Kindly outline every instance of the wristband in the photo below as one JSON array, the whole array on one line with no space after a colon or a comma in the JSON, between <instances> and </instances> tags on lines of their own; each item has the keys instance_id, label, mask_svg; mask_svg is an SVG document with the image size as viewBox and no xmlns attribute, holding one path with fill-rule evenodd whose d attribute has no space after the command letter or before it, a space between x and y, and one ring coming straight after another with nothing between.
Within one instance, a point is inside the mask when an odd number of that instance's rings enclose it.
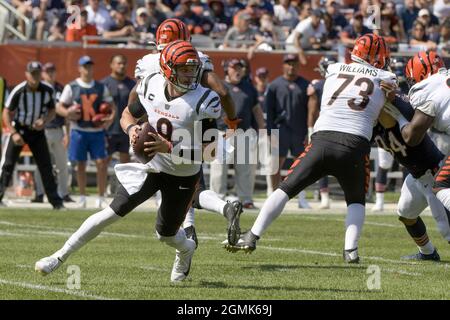
<instances>
[{"instance_id":1,"label":"wristband","mask_svg":"<svg viewBox=\"0 0 450 320\"><path fill-rule=\"evenodd\" d=\"M129 131L130 131L132 127L136 126L136 124L130 124L126 129L126 134L129 135Z\"/></svg>"},{"instance_id":2,"label":"wristband","mask_svg":"<svg viewBox=\"0 0 450 320\"><path fill-rule=\"evenodd\" d=\"M403 127L407 125L409 123L401 114L397 119L399 125L400 131L401 131Z\"/></svg>"}]
</instances>

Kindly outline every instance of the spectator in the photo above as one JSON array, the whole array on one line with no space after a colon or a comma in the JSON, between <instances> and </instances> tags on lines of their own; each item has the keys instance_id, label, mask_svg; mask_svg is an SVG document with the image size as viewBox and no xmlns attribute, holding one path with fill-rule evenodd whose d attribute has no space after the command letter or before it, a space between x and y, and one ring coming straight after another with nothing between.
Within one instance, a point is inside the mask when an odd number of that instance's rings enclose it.
<instances>
[{"instance_id":1,"label":"spectator","mask_svg":"<svg viewBox=\"0 0 450 320\"><path fill-rule=\"evenodd\" d=\"M437 0L434 2L433 9L433 14L437 17L438 17L440 21L442 21L449 17L450 17L450 0Z\"/></svg>"},{"instance_id":2,"label":"spectator","mask_svg":"<svg viewBox=\"0 0 450 320\"><path fill-rule=\"evenodd\" d=\"M273 21L273 16L265 12L260 19L260 26L258 32L259 37L253 47L249 50L248 59L251 60L253 56L253 52L256 50L270 51L275 50L282 50L282 44L284 41L284 36L283 31L276 26Z\"/></svg>"},{"instance_id":3,"label":"spectator","mask_svg":"<svg viewBox=\"0 0 450 320\"><path fill-rule=\"evenodd\" d=\"M205 18L203 18L192 11L191 7L192 3L192 0L181 0L179 7L176 12L176 16L186 24L191 34L208 34L212 30L213 24L212 22Z\"/></svg>"},{"instance_id":4,"label":"spectator","mask_svg":"<svg viewBox=\"0 0 450 320\"><path fill-rule=\"evenodd\" d=\"M97 30L94 24L88 24L88 11L84 10L80 12L79 26L78 21L74 21L74 23L67 28L66 35L66 42L82 42L84 36L97 36ZM95 40L88 40L87 43L92 44L99 43Z\"/></svg>"},{"instance_id":5,"label":"spectator","mask_svg":"<svg viewBox=\"0 0 450 320\"><path fill-rule=\"evenodd\" d=\"M114 16L115 23L111 26L109 30L103 32L103 36L107 39L130 37L134 35L135 31L134 27L131 21L126 18L128 13L128 8L120 4L116 9Z\"/></svg>"},{"instance_id":6,"label":"spectator","mask_svg":"<svg viewBox=\"0 0 450 320\"><path fill-rule=\"evenodd\" d=\"M439 43L439 49L440 49L445 53L449 54L450 52L450 18L446 18L442 24L440 32Z\"/></svg>"},{"instance_id":7,"label":"spectator","mask_svg":"<svg viewBox=\"0 0 450 320\"><path fill-rule=\"evenodd\" d=\"M51 163L49 150L44 131L45 125L52 120L55 114L55 106L53 96L53 89L48 85L41 81L41 76L42 66L39 62L34 61L27 63L26 76L26 80L21 83L14 88L9 95L2 113L4 124L10 133L9 137L4 148L4 157L1 162L0 187L0 205L5 206L2 201L5 192L11 180L15 165L25 143L29 146L36 162L39 171L46 178L43 182L47 196L54 209L60 209L64 208L62 199L59 197Z\"/></svg>"},{"instance_id":8,"label":"spectator","mask_svg":"<svg viewBox=\"0 0 450 320\"><path fill-rule=\"evenodd\" d=\"M56 41L63 41L65 40L64 29L60 24L60 23L57 18L51 22L51 25L49 29L49 34L47 38L47 41L51 42Z\"/></svg>"},{"instance_id":9,"label":"spectator","mask_svg":"<svg viewBox=\"0 0 450 320\"><path fill-rule=\"evenodd\" d=\"M128 104L129 95L136 82L126 75L126 70L127 60L125 56L121 54L117 54L112 57L110 62L111 74L102 80L102 83L105 84L113 98L114 103L117 108L117 112L114 121L107 131L107 138L109 162L113 153L119 152L120 156L120 162L125 163L130 161L129 150L129 136L122 131L120 124L120 119L123 111Z\"/></svg>"},{"instance_id":10,"label":"spectator","mask_svg":"<svg viewBox=\"0 0 450 320\"><path fill-rule=\"evenodd\" d=\"M249 0L246 7L244 11L248 14L249 14L251 18L250 22L250 26L256 28L259 26L259 20L263 12L260 8L260 4L258 0Z\"/></svg>"},{"instance_id":11,"label":"spectator","mask_svg":"<svg viewBox=\"0 0 450 320\"><path fill-rule=\"evenodd\" d=\"M109 31L114 24L113 18L111 18L110 14L104 7L100 5L100 0L88 0L89 5L85 8L88 13L88 23L95 25L99 34L101 34L105 31Z\"/></svg>"},{"instance_id":12,"label":"spectator","mask_svg":"<svg viewBox=\"0 0 450 320\"><path fill-rule=\"evenodd\" d=\"M392 48L392 47L397 45L399 40L398 36L394 31L392 25L392 21L389 16L385 14L381 14L381 26L380 30L378 30L377 34L384 37L384 38L388 45Z\"/></svg>"},{"instance_id":13,"label":"spectator","mask_svg":"<svg viewBox=\"0 0 450 320\"><path fill-rule=\"evenodd\" d=\"M226 15L225 10L225 6L223 0L208 0L209 10L205 12L205 17L209 19L213 24L213 28L209 35L211 37L217 39L223 39L225 36L228 29L231 25L232 21L230 17Z\"/></svg>"},{"instance_id":14,"label":"spectator","mask_svg":"<svg viewBox=\"0 0 450 320\"><path fill-rule=\"evenodd\" d=\"M414 21L416 20L418 16L419 10L415 5L414 0L405 0L404 2L404 6L401 11L400 14L401 20L403 21L403 25L405 33L408 34L410 33L413 26Z\"/></svg>"},{"instance_id":15,"label":"spectator","mask_svg":"<svg viewBox=\"0 0 450 320\"><path fill-rule=\"evenodd\" d=\"M323 15L321 9L316 9L312 11L312 12L310 17L303 20L298 23L298 24L286 40L286 48L294 48L298 50L300 61L302 65L306 65L306 58L304 55L303 50L316 49L320 49L321 45L325 42L326 38L327 32L324 22L321 20Z\"/></svg>"},{"instance_id":16,"label":"spectator","mask_svg":"<svg viewBox=\"0 0 450 320\"><path fill-rule=\"evenodd\" d=\"M238 12L244 9L245 9L245 7L242 3L237 0L225 0L225 14L230 17L234 17Z\"/></svg>"},{"instance_id":17,"label":"spectator","mask_svg":"<svg viewBox=\"0 0 450 320\"><path fill-rule=\"evenodd\" d=\"M86 196L86 190L87 176L86 172L88 151L91 160L95 161L97 172L96 176L97 180L98 196L95 207L100 208L104 207L105 203L104 195L106 190L107 172L106 161L107 157L105 141L105 131L113 122L115 115L115 109L113 100L106 86L93 78L93 62L91 58L87 56L82 56L78 62L80 77L71 82L65 86L60 98L60 102L57 105L57 113L71 121L71 125L69 151L69 159L72 163L76 163L77 173L77 184L81 195L79 205L80 208L85 208L87 203ZM98 123L93 121L94 117L100 113L100 106L102 102L109 102L113 107L113 112Z\"/></svg>"},{"instance_id":18,"label":"spectator","mask_svg":"<svg viewBox=\"0 0 450 320\"><path fill-rule=\"evenodd\" d=\"M75 202L70 196L68 187L69 185L69 171L66 144L68 140L66 132L63 128L65 125L65 119L57 114L53 120L48 123L45 127L45 134L52 161L56 168L57 172L56 179L57 177L58 193L64 202ZM57 104L59 102L59 98L63 90L63 86L56 81L56 66L52 63L46 63L43 67L42 79L53 88L54 99ZM37 171L34 176L35 182L36 195L32 202L42 203L44 195L44 187L40 173Z\"/></svg>"},{"instance_id":19,"label":"spectator","mask_svg":"<svg viewBox=\"0 0 450 320\"><path fill-rule=\"evenodd\" d=\"M390 22L390 29L389 33L393 35L397 38L397 42L403 42L407 40L406 34L404 30L403 25L398 15L397 16L396 6L394 2L390 1L385 3L381 13L386 16L385 19L389 18ZM383 27L380 29L384 29Z\"/></svg>"},{"instance_id":20,"label":"spectator","mask_svg":"<svg viewBox=\"0 0 450 320\"><path fill-rule=\"evenodd\" d=\"M291 0L280 0L279 4L274 6L274 16L279 23L283 28L287 37L292 28L296 25L297 21L297 16L298 14L295 8L291 4Z\"/></svg>"},{"instance_id":21,"label":"spectator","mask_svg":"<svg viewBox=\"0 0 450 320\"><path fill-rule=\"evenodd\" d=\"M110 12L115 10L118 5L118 1L114 0L103 0L105 9L109 11Z\"/></svg>"},{"instance_id":22,"label":"spectator","mask_svg":"<svg viewBox=\"0 0 450 320\"><path fill-rule=\"evenodd\" d=\"M371 30L367 28L367 27L363 25L363 16L361 12L356 12L358 13L355 13L350 25L346 26L342 32L341 33L341 42L348 48L353 48L355 42L357 38L363 35L371 32Z\"/></svg>"},{"instance_id":23,"label":"spectator","mask_svg":"<svg viewBox=\"0 0 450 320\"><path fill-rule=\"evenodd\" d=\"M246 130L251 128L252 119L255 118L260 128L265 127L262 111L258 103L257 93L253 85L249 82L243 80L244 75L242 62L235 58L225 63L225 72L227 76L225 84L229 91L233 93L232 95L236 108L236 116L242 120L239 124L240 129ZM247 163L243 164L235 162L234 166L235 172L235 184L237 195L245 208L251 209L255 208L253 202L253 193L256 164ZM227 171L228 165L224 163L212 162L211 164L210 183L211 189L220 195L225 196L227 189ZM218 129L222 131L226 131L226 126L223 120L218 120Z\"/></svg>"},{"instance_id":24,"label":"spectator","mask_svg":"<svg viewBox=\"0 0 450 320\"><path fill-rule=\"evenodd\" d=\"M239 48L243 49L251 47L254 43L255 39L259 38L255 30L250 27L250 22L251 18L249 14L245 12L240 12L235 18L235 22L234 26L229 29L224 39L223 48Z\"/></svg>"},{"instance_id":25,"label":"spectator","mask_svg":"<svg viewBox=\"0 0 450 320\"><path fill-rule=\"evenodd\" d=\"M340 12L340 7L339 3L335 0L327 0L326 5L326 13L328 13L332 18L333 25L335 29L339 32L345 28L348 24L348 22L346 18Z\"/></svg>"},{"instance_id":26,"label":"spectator","mask_svg":"<svg viewBox=\"0 0 450 320\"><path fill-rule=\"evenodd\" d=\"M429 39L434 42L437 42L439 35L439 20L433 15L431 15L429 10L427 9L420 9L417 20L415 21L420 21L425 27L426 33Z\"/></svg>"},{"instance_id":27,"label":"spectator","mask_svg":"<svg viewBox=\"0 0 450 320\"><path fill-rule=\"evenodd\" d=\"M325 43L321 45L324 48L330 49L334 47L338 42L340 38L339 36L339 32L335 27L333 24L333 20L330 14L326 13L323 16L323 21L325 25L327 31L327 35Z\"/></svg>"},{"instance_id":28,"label":"spectator","mask_svg":"<svg viewBox=\"0 0 450 320\"><path fill-rule=\"evenodd\" d=\"M424 24L420 21L416 21L413 25L413 28L410 41L409 42L410 45L419 46L424 50L436 50L437 46L437 44L429 39L426 33L426 29Z\"/></svg>"},{"instance_id":29,"label":"spectator","mask_svg":"<svg viewBox=\"0 0 450 320\"><path fill-rule=\"evenodd\" d=\"M147 10L147 14L148 32L152 33L154 36L156 33L156 31L158 27L167 17L165 13L161 10L158 7L157 0L145 0L145 7Z\"/></svg>"},{"instance_id":30,"label":"spectator","mask_svg":"<svg viewBox=\"0 0 450 320\"><path fill-rule=\"evenodd\" d=\"M299 60L297 55L293 54L286 54L283 59L283 74L270 83L267 90L264 103L267 111L267 128L271 136L270 130L275 129L279 129L279 170L282 169L289 151L295 157L305 150L304 144L308 137L308 127L313 127L313 118L308 113L308 104L307 88L310 83L299 75ZM272 176L272 189L276 190L280 182L280 171ZM306 201L303 193L299 198L299 205L305 208L309 206Z\"/></svg>"},{"instance_id":31,"label":"spectator","mask_svg":"<svg viewBox=\"0 0 450 320\"><path fill-rule=\"evenodd\" d=\"M142 41L146 42L154 40L155 36L154 33L149 32L150 28L149 21L147 13L147 9L143 7L141 7L136 10L136 21L134 25L136 34L137 34L139 39Z\"/></svg>"},{"instance_id":32,"label":"spectator","mask_svg":"<svg viewBox=\"0 0 450 320\"><path fill-rule=\"evenodd\" d=\"M312 10L311 2L307 1L305 1L301 3L298 18L295 25L292 26L295 27L298 23L299 22L308 18L311 14L313 9Z\"/></svg>"}]
</instances>

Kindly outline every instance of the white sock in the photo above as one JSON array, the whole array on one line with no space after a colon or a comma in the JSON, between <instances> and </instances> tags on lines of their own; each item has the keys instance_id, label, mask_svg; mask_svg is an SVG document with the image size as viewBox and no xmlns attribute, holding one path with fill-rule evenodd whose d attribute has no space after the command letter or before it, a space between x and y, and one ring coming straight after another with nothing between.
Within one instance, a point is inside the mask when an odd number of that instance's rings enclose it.
<instances>
[{"instance_id":1,"label":"white sock","mask_svg":"<svg viewBox=\"0 0 450 320\"><path fill-rule=\"evenodd\" d=\"M81 202L85 202L86 200L86 196L84 195L80 195L79 200Z\"/></svg>"},{"instance_id":2,"label":"white sock","mask_svg":"<svg viewBox=\"0 0 450 320\"><path fill-rule=\"evenodd\" d=\"M187 239L186 234L183 228L180 228L177 233L176 235L167 237L168 236L164 236L160 235L156 230L156 234L159 240L176 249L180 251L186 251L191 248L187 245L190 241L194 242L193 240L189 239Z\"/></svg>"},{"instance_id":3,"label":"white sock","mask_svg":"<svg viewBox=\"0 0 450 320\"><path fill-rule=\"evenodd\" d=\"M328 204L329 200L329 192L320 192L321 199L321 203L324 204Z\"/></svg>"},{"instance_id":4,"label":"white sock","mask_svg":"<svg viewBox=\"0 0 450 320\"><path fill-rule=\"evenodd\" d=\"M194 225L195 221L195 212L194 208L190 207L186 215L185 219L183 223L183 228L186 228L191 226Z\"/></svg>"},{"instance_id":5,"label":"white sock","mask_svg":"<svg viewBox=\"0 0 450 320\"><path fill-rule=\"evenodd\" d=\"M217 193L211 190L204 190L206 191L202 191L199 195L199 198L200 206L205 209L209 211L215 212L220 214L223 215L224 208L227 203L227 202L221 199Z\"/></svg>"},{"instance_id":6,"label":"white sock","mask_svg":"<svg viewBox=\"0 0 450 320\"><path fill-rule=\"evenodd\" d=\"M376 205L383 206L384 206L384 192L376 192Z\"/></svg>"},{"instance_id":7,"label":"white sock","mask_svg":"<svg viewBox=\"0 0 450 320\"><path fill-rule=\"evenodd\" d=\"M358 247L358 242L362 229L365 218L365 206L361 204L357 203L353 203L348 206L348 211L346 219L346 223L345 246L345 250L349 250L354 249Z\"/></svg>"},{"instance_id":8,"label":"white sock","mask_svg":"<svg viewBox=\"0 0 450 320\"><path fill-rule=\"evenodd\" d=\"M74 252L78 250L88 242L93 239L107 226L122 218L116 214L109 206L101 211L94 214L87 218L75 233L72 234L61 249L54 253L52 256L59 258L64 261Z\"/></svg>"},{"instance_id":9,"label":"white sock","mask_svg":"<svg viewBox=\"0 0 450 320\"><path fill-rule=\"evenodd\" d=\"M265 202L258 216L251 229L252 233L260 237L263 233L276 218L280 215L289 199L288 195L280 189L276 189L269 197Z\"/></svg>"},{"instance_id":10,"label":"white sock","mask_svg":"<svg viewBox=\"0 0 450 320\"><path fill-rule=\"evenodd\" d=\"M439 231L446 241L450 241L450 226L447 214L445 208L450 207L450 189L444 189L439 191L436 195L432 194L427 195L427 201L429 205L432 215L436 222Z\"/></svg>"},{"instance_id":11,"label":"white sock","mask_svg":"<svg viewBox=\"0 0 450 320\"><path fill-rule=\"evenodd\" d=\"M431 241L431 239L426 245L422 246L418 246L420 252L424 254L432 254L434 252L435 248Z\"/></svg>"}]
</instances>

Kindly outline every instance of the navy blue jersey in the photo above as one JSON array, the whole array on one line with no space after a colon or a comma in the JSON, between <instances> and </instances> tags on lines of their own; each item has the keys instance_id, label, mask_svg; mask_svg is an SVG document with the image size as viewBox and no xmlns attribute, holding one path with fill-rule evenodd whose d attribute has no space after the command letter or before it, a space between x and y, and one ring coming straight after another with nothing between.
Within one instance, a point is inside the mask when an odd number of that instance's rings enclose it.
<instances>
[{"instance_id":1,"label":"navy blue jersey","mask_svg":"<svg viewBox=\"0 0 450 320\"><path fill-rule=\"evenodd\" d=\"M378 122L374 128L373 137L379 146L392 154L396 160L408 170L414 178L420 178L429 168L433 171L439 168L439 163L444 157L427 134L419 145L412 147L407 145L402 137L398 122L392 128L385 128ZM396 107L409 122L413 118L414 110L408 101L397 95L393 103Z\"/></svg>"}]
</instances>

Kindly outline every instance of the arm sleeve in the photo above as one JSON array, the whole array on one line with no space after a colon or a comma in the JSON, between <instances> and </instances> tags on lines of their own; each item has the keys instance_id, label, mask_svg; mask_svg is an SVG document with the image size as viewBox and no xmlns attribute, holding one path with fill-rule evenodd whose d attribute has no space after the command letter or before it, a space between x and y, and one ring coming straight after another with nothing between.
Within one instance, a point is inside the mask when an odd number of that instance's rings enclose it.
<instances>
[{"instance_id":1,"label":"arm sleeve","mask_svg":"<svg viewBox=\"0 0 450 320\"><path fill-rule=\"evenodd\" d=\"M138 119L142 117L146 114L146 111L144 107L141 103L139 99L136 99L132 104L128 106L128 108L131 114L134 118Z\"/></svg>"}]
</instances>

